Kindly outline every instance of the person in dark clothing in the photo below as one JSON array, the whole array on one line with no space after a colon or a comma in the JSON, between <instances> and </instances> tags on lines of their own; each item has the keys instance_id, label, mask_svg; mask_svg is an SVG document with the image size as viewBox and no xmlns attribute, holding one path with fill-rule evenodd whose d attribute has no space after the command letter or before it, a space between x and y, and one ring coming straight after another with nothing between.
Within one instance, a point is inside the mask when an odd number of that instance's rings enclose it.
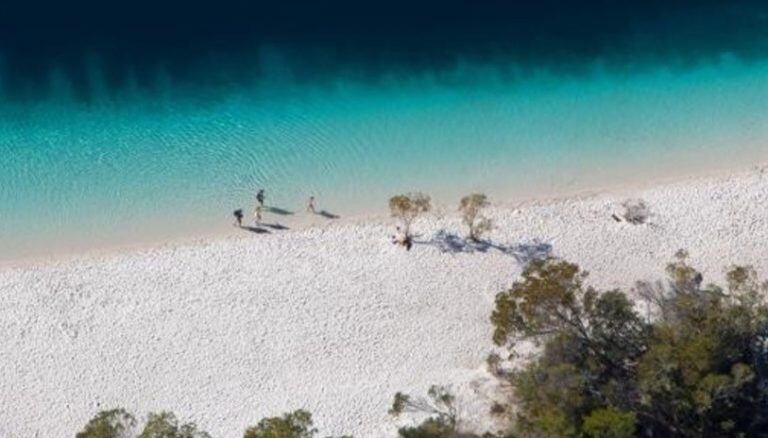
<instances>
[{"instance_id":1,"label":"person in dark clothing","mask_svg":"<svg viewBox=\"0 0 768 438\"><path fill-rule=\"evenodd\" d=\"M400 245L404 247L408 251L412 248L413 244L413 240L411 236L402 231L400 227L396 227L397 232L395 236L391 236L393 244Z\"/></svg>"},{"instance_id":2,"label":"person in dark clothing","mask_svg":"<svg viewBox=\"0 0 768 438\"><path fill-rule=\"evenodd\" d=\"M264 205L264 189L260 189L257 193L256 198L258 203L263 207Z\"/></svg>"},{"instance_id":3,"label":"person in dark clothing","mask_svg":"<svg viewBox=\"0 0 768 438\"><path fill-rule=\"evenodd\" d=\"M242 227L242 220L244 216L243 211L242 209L238 209L233 212L236 221L235 225L239 227Z\"/></svg>"}]
</instances>

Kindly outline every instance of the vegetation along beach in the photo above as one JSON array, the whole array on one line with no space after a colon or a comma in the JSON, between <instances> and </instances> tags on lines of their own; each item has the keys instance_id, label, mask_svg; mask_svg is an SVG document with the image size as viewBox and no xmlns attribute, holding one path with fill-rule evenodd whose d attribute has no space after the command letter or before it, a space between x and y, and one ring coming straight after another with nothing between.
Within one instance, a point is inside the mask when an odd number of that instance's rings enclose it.
<instances>
[{"instance_id":1,"label":"vegetation along beach","mask_svg":"<svg viewBox=\"0 0 768 438\"><path fill-rule=\"evenodd\" d=\"M278 2L228 0L216 2L52 4L40 9L18 1L0 7L0 437L154 438L463 437L643 437L765 436L768 420L768 9L762 1L602 2L598 1Z\"/></svg>"}]
</instances>

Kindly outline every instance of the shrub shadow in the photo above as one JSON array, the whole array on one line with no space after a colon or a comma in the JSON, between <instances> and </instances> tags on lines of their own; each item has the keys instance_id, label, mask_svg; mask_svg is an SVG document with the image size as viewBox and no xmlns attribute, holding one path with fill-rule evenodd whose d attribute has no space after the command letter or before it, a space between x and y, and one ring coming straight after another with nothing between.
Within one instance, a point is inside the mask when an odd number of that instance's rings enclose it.
<instances>
[{"instance_id":1,"label":"shrub shadow","mask_svg":"<svg viewBox=\"0 0 768 438\"><path fill-rule=\"evenodd\" d=\"M494 242L490 240L484 240L474 241L444 230L440 230L427 240L414 240L415 244L427 245L436 247L440 252L447 253L473 253L477 252L484 253L490 250L495 250L514 257L518 263L525 264L533 260L546 258L550 256L553 248L551 244L537 239L528 242L516 244L503 244Z\"/></svg>"}]
</instances>

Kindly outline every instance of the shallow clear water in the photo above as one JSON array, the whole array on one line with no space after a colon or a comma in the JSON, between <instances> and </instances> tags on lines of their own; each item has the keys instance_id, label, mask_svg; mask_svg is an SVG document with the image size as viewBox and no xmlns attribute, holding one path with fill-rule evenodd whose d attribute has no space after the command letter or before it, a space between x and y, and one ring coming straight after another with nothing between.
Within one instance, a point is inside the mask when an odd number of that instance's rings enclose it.
<instances>
[{"instance_id":1,"label":"shallow clear water","mask_svg":"<svg viewBox=\"0 0 768 438\"><path fill-rule=\"evenodd\" d=\"M321 84L299 83L278 75L205 92L165 82L162 94L126 89L119 96L95 94L88 103L72 98L66 79L51 74L52 97L33 103L5 102L0 111L0 258L37 254L63 247L89 247L138 241L140 236L170 237L229 228L232 209L253 206L255 189L266 188L268 204L300 212L308 195L316 195L319 207L343 215L385 208L387 196L402 191L423 190L448 203L465 191L482 190L498 198L555 192L685 171L698 166L743 165L766 157L768 135L768 63L742 63L727 57L715 64L672 71L660 68L620 74L595 67L579 75L559 76L544 73L500 74L495 68L457 67L451 81L423 75L410 78L397 77L374 84L342 78Z\"/></svg>"}]
</instances>

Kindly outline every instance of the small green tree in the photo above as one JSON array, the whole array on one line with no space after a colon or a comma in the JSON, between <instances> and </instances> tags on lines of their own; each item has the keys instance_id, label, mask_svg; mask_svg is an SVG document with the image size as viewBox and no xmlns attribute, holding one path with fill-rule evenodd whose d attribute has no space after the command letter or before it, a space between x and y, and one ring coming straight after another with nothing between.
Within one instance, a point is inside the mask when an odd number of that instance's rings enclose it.
<instances>
[{"instance_id":1,"label":"small green tree","mask_svg":"<svg viewBox=\"0 0 768 438\"><path fill-rule=\"evenodd\" d=\"M188 423L180 425L175 415L171 412L162 412L158 414L154 413L148 414L148 418L139 438L210 438L209 434L203 431L199 431L194 423Z\"/></svg>"},{"instance_id":2,"label":"small green tree","mask_svg":"<svg viewBox=\"0 0 768 438\"><path fill-rule=\"evenodd\" d=\"M468 238L474 241L478 241L483 234L492 229L492 222L481 214L482 209L490 205L485 194L475 193L463 197L460 201L459 211L461 212L464 224L468 226L469 231Z\"/></svg>"},{"instance_id":3,"label":"small green tree","mask_svg":"<svg viewBox=\"0 0 768 438\"><path fill-rule=\"evenodd\" d=\"M702 286L702 275L687 263L687 253L680 251L666 269L670 277L668 290L658 289L653 301L660 309L647 350L637 365L637 388L644 403L643 415L647 428L662 431L672 429L677 435L696 436L751 436L768 426L768 376L762 368L765 347L754 347L765 344L768 332L768 309L762 301L766 291L756 280L756 275L750 267L734 267L727 274L728 292L715 285Z\"/></svg>"},{"instance_id":4,"label":"small green tree","mask_svg":"<svg viewBox=\"0 0 768 438\"><path fill-rule=\"evenodd\" d=\"M128 438L133 435L136 425L136 421L134 417L123 409L111 409L113 410L102 411L96 414L86 425L83 430L76 434L76 438Z\"/></svg>"},{"instance_id":5,"label":"small green tree","mask_svg":"<svg viewBox=\"0 0 768 438\"><path fill-rule=\"evenodd\" d=\"M632 302L620 291L600 291L583 286L584 275L576 265L556 259L535 261L528 265L510 290L498 294L492 318L495 343L513 343L520 339L532 341L542 347L540 355L509 376L518 400L515 433L524 436L587 436L592 437L653 436L685 437L690 436L759 436L768 426L768 309L765 303L766 290L751 267L734 267L727 273L728 291L714 285L704 285L702 275L687 263L687 253L680 251L666 269L669 279L667 284L639 285L635 294L645 299L653 310L644 321L636 312Z\"/></svg>"},{"instance_id":6,"label":"small green tree","mask_svg":"<svg viewBox=\"0 0 768 438\"><path fill-rule=\"evenodd\" d=\"M429 196L421 193L410 193L406 194L393 196L389 201L389 207L392 216L401 220L403 229L403 233L406 238L410 236L410 227L419 215L429 211L431 208L431 200Z\"/></svg>"},{"instance_id":7,"label":"small green tree","mask_svg":"<svg viewBox=\"0 0 768 438\"><path fill-rule=\"evenodd\" d=\"M635 355L640 354L642 336L647 327L633 309L633 303L620 291L611 291L600 294L593 288L584 288L583 281L587 276L577 265L553 258L532 260L523 270L520 280L514 282L510 290L497 294L496 307L491 316L494 327L493 339L498 345L523 339L541 343L559 337L566 340L571 338L580 343L599 359L620 371L624 354Z\"/></svg>"},{"instance_id":8,"label":"small green tree","mask_svg":"<svg viewBox=\"0 0 768 438\"><path fill-rule=\"evenodd\" d=\"M634 413L623 412L612 407L597 409L584 418L583 428L582 428L584 436L590 438L630 438L635 436L635 429L636 417Z\"/></svg>"},{"instance_id":9,"label":"small green tree","mask_svg":"<svg viewBox=\"0 0 768 438\"><path fill-rule=\"evenodd\" d=\"M454 405L455 398L447 388L443 386L434 385L429 388L426 398L419 397L415 398L399 392L395 394L392 406L389 411L390 415L397 417L406 412L417 412L431 416L417 427L403 427L398 430L399 436L406 438L447 438L453 436L456 431L457 421L457 412Z\"/></svg>"},{"instance_id":10,"label":"small green tree","mask_svg":"<svg viewBox=\"0 0 768 438\"><path fill-rule=\"evenodd\" d=\"M280 417L276 417L264 418L255 426L250 427L245 431L244 438L311 438L315 436L317 430L312 427L313 423L311 414L304 410L297 410L293 412L287 413Z\"/></svg>"},{"instance_id":11,"label":"small green tree","mask_svg":"<svg viewBox=\"0 0 768 438\"><path fill-rule=\"evenodd\" d=\"M438 417L429 418L419 425L414 427L403 427L398 430L398 435L402 438L451 438L456 436L455 425L451 423L444 418Z\"/></svg>"},{"instance_id":12,"label":"small green tree","mask_svg":"<svg viewBox=\"0 0 768 438\"><path fill-rule=\"evenodd\" d=\"M76 435L77 438L134 438L138 436L138 438L211 438L208 433L198 430L194 423L188 423L180 425L176 417L172 412L150 413L141 433L137 435L136 429L137 423L134 416L122 409L115 409L99 412L86 426L83 430Z\"/></svg>"}]
</instances>

